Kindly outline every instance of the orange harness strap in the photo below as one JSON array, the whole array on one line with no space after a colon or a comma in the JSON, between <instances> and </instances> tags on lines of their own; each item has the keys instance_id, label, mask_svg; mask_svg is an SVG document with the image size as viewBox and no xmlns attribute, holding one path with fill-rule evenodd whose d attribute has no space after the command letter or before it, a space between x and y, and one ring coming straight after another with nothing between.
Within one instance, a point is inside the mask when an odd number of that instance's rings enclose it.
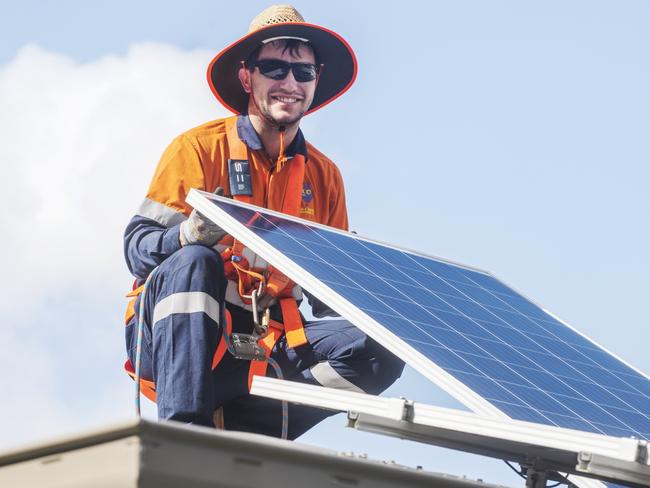
<instances>
[{"instance_id":1,"label":"orange harness strap","mask_svg":"<svg viewBox=\"0 0 650 488\"><path fill-rule=\"evenodd\" d=\"M127 308L125 316L125 325L135 316L135 305L137 298L140 294L144 288L144 284L138 287L135 287L135 283L134 281L133 290L125 295L132 299L127 303Z\"/></svg>"},{"instance_id":2,"label":"orange harness strap","mask_svg":"<svg viewBox=\"0 0 650 488\"><path fill-rule=\"evenodd\" d=\"M308 343L296 302L291 293L295 284L279 271L272 267L266 281L266 290L279 301L282 310L285 330L289 347L296 347ZM284 147L281 148L278 164L278 170L285 166L289 166L284 170L289 172L287 183L282 200L282 208L273 210L279 210L287 215L298 216L302 199L302 194L305 172L305 160L303 155L299 154L288 160L284 155ZM226 130L229 152L231 159L248 159L246 144L239 138L237 131L237 117L232 117L226 120ZM259 275L247 270L245 261L239 264L231 263L237 273L239 281L239 292L248 295L255 285L250 281L251 277L259 283ZM237 195L233 198L238 201L250 202L251 197L243 195ZM241 256L241 252L237 252L237 246L242 244L235 241L232 252ZM284 133L280 132L281 145L284 146Z\"/></svg>"},{"instance_id":3,"label":"orange harness strap","mask_svg":"<svg viewBox=\"0 0 650 488\"><path fill-rule=\"evenodd\" d=\"M216 368L222 359L227 349L227 345L222 333L222 337L220 337L219 342L217 348L213 357L212 366L212 370L216 369ZM229 310L227 308L225 312L226 322L226 333L229 337L232 333L232 318Z\"/></svg>"},{"instance_id":4,"label":"orange harness strap","mask_svg":"<svg viewBox=\"0 0 650 488\"><path fill-rule=\"evenodd\" d=\"M283 328L283 324L273 320L271 320L269 324L268 334L266 336L259 340L259 344L265 349L267 359L271 355L273 348L284 332ZM257 361L253 360L250 365L248 377L248 388L250 392L252 385L253 376L265 376L266 374L268 363L265 361Z\"/></svg>"},{"instance_id":5,"label":"orange harness strap","mask_svg":"<svg viewBox=\"0 0 650 488\"><path fill-rule=\"evenodd\" d=\"M287 344L291 349L308 343L296 301L291 294L295 285L291 280L278 270L272 267L267 282L267 291L273 296L278 299L281 307L284 324L284 328L287 338ZM288 182L285 191L281 211L287 215L298 216L302 199L302 191L304 182L305 162L303 155L297 155L287 162L289 174Z\"/></svg>"},{"instance_id":6,"label":"orange harness strap","mask_svg":"<svg viewBox=\"0 0 650 488\"><path fill-rule=\"evenodd\" d=\"M287 343L290 348L294 348L308 343L301 317L295 299L291 298L285 298L280 300L283 317L285 333L287 338Z\"/></svg>"},{"instance_id":7,"label":"orange harness strap","mask_svg":"<svg viewBox=\"0 0 650 488\"><path fill-rule=\"evenodd\" d=\"M154 381L148 380L140 378L140 392L147 398L152 402L156 403L156 394ZM124 368L128 375L135 381L135 369L133 365L129 359L127 359L124 365Z\"/></svg>"},{"instance_id":8,"label":"orange harness strap","mask_svg":"<svg viewBox=\"0 0 650 488\"><path fill-rule=\"evenodd\" d=\"M248 151L247 147L239 137L237 127L238 115L225 119L226 137L228 145L227 152L229 159L238 160L248 160ZM237 195L234 199L247 203L252 203L252 195Z\"/></svg>"}]
</instances>

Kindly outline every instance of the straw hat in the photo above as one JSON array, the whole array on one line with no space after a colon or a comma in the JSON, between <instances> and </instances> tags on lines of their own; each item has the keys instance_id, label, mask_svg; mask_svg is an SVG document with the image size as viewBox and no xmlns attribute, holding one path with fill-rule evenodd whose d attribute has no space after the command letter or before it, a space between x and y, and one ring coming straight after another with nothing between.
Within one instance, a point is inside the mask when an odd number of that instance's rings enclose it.
<instances>
[{"instance_id":1,"label":"straw hat","mask_svg":"<svg viewBox=\"0 0 650 488\"><path fill-rule=\"evenodd\" d=\"M241 65L256 48L266 41L278 38L296 38L309 41L318 55L319 62L324 65L315 92L313 102L306 113L310 113L325 105L343 94L352 84L356 78L357 68L356 58L351 48L345 40L333 31L317 25L306 23L298 11L290 5L275 5L268 8L255 17L250 25L248 34L223 50L213 59L208 68L207 77L211 90L219 101L229 110L237 114L246 113L248 104L248 95L241 86L237 75Z\"/></svg>"}]
</instances>

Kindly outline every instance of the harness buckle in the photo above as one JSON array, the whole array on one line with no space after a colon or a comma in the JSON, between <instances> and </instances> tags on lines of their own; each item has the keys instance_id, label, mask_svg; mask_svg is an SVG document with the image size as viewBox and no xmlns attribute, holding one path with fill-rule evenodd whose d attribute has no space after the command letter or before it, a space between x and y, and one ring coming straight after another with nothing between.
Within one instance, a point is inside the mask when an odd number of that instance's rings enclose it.
<instances>
[{"instance_id":1,"label":"harness buckle","mask_svg":"<svg viewBox=\"0 0 650 488\"><path fill-rule=\"evenodd\" d=\"M259 318L258 303L258 299L264 292L265 285L263 281L260 281L258 288L254 289L251 294L243 297L251 300L253 319L255 329L253 334L235 333L231 333L228 348L231 354L237 359L259 361L266 361L266 351L257 341L267 334L270 321L270 311L267 307L263 314L261 323Z\"/></svg>"},{"instance_id":2,"label":"harness buckle","mask_svg":"<svg viewBox=\"0 0 650 488\"><path fill-rule=\"evenodd\" d=\"M229 351L236 359L262 361L266 361L266 352L264 348L258 344L258 337L255 335L239 333L232 333L230 336L230 344Z\"/></svg>"}]
</instances>

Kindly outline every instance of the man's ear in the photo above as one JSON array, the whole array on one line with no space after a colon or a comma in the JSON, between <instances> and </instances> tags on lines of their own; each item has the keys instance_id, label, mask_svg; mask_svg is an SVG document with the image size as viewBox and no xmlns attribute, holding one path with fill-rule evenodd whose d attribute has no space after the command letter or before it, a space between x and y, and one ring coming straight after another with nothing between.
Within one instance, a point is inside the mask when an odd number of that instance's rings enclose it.
<instances>
[{"instance_id":1,"label":"man's ear","mask_svg":"<svg viewBox=\"0 0 650 488\"><path fill-rule=\"evenodd\" d=\"M319 83L323 68L324 68L324 64L320 64L319 70L318 70L316 78L316 86L318 86L318 82Z\"/></svg>"},{"instance_id":2,"label":"man's ear","mask_svg":"<svg viewBox=\"0 0 650 488\"><path fill-rule=\"evenodd\" d=\"M249 70L242 66L239 70L238 75L241 84L243 89L247 93L251 93L251 74Z\"/></svg>"}]
</instances>

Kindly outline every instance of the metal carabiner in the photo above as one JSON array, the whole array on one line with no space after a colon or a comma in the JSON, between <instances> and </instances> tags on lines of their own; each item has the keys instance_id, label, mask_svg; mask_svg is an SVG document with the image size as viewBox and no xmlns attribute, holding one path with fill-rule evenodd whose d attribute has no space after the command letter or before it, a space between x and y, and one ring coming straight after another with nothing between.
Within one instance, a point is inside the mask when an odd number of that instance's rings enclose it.
<instances>
[{"instance_id":1,"label":"metal carabiner","mask_svg":"<svg viewBox=\"0 0 650 488\"><path fill-rule=\"evenodd\" d=\"M253 290L250 296L253 315L253 320L255 328L255 332L262 337L266 335L268 331L268 327L270 320L270 312L269 308L265 308L264 314L262 318L262 322L260 322L259 317L259 313L257 304L257 300L263 295L264 291L264 282L260 281L259 287L257 289Z\"/></svg>"}]
</instances>

